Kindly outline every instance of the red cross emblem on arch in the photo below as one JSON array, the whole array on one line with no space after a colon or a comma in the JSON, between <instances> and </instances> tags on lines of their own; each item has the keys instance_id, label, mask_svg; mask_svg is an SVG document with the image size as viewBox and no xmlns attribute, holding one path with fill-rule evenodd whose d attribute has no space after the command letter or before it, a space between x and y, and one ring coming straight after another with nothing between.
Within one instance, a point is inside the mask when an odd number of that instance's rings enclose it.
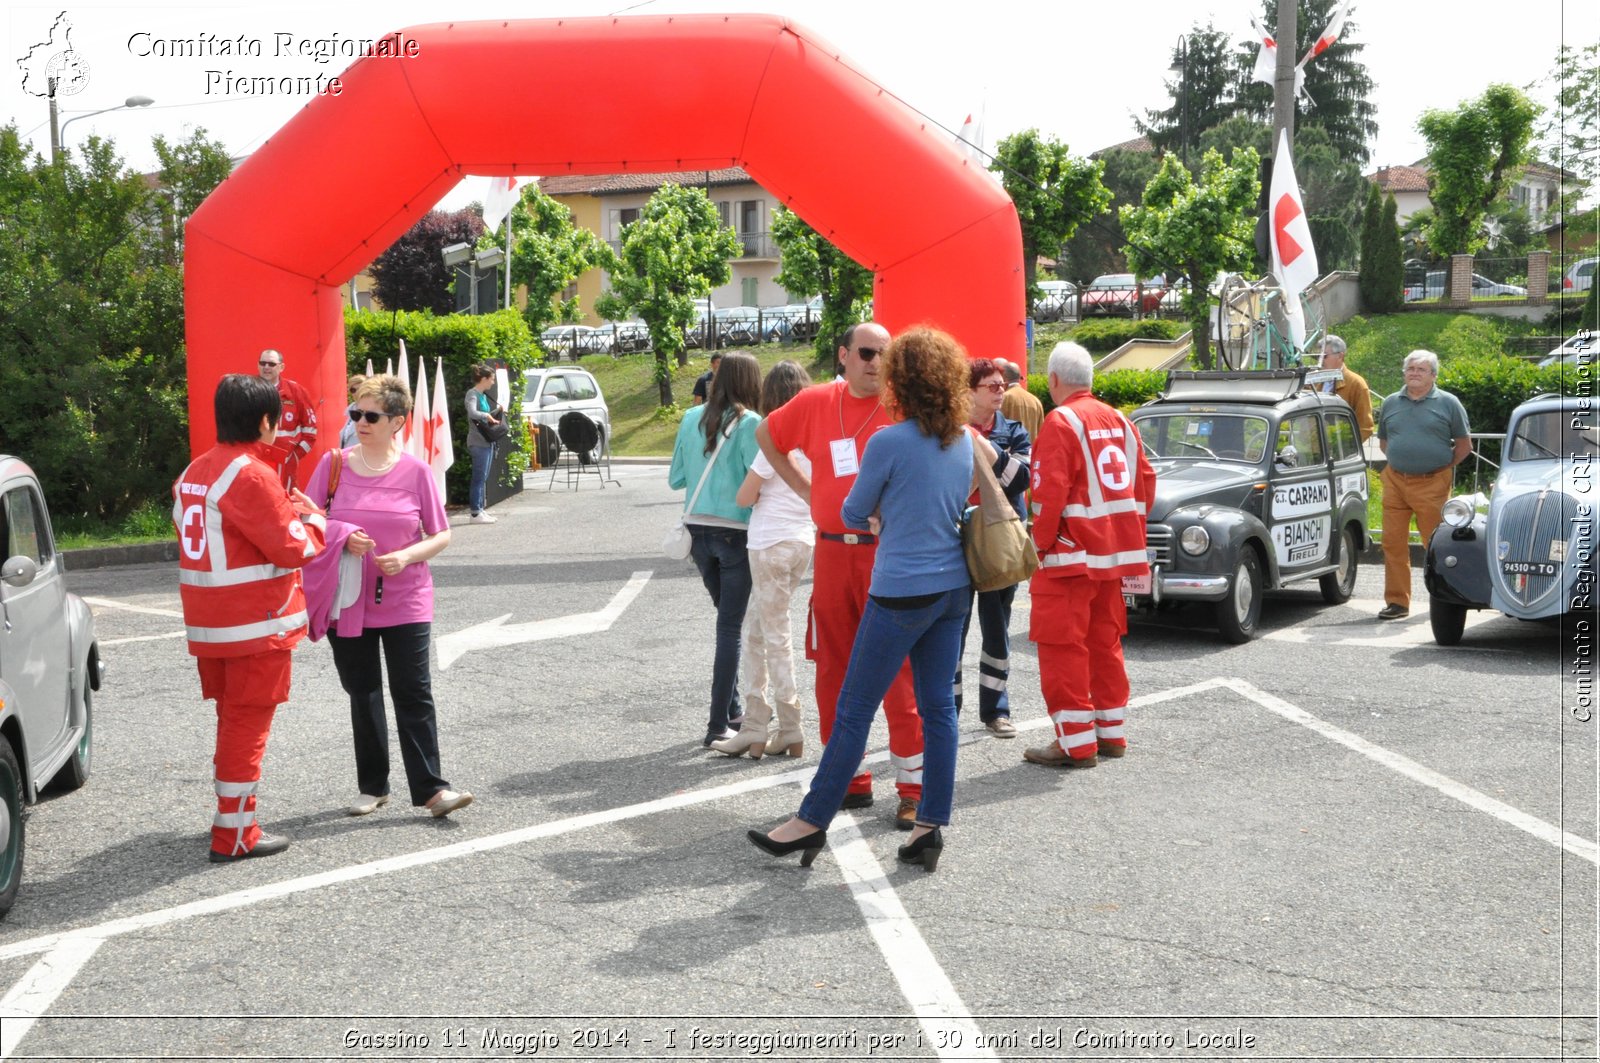
<instances>
[{"instance_id":1,"label":"red cross emblem on arch","mask_svg":"<svg viewBox=\"0 0 1600 1063\"><path fill-rule=\"evenodd\" d=\"M1124 450L1115 444L1108 444L1098 455L1096 461L1097 470L1101 483L1111 490L1118 491L1126 489L1131 482L1131 472Z\"/></svg>"},{"instance_id":2,"label":"red cross emblem on arch","mask_svg":"<svg viewBox=\"0 0 1600 1063\"><path fill-rule=\"evenodd\" d=\"M199 560L206 554L207 538L204 508L202 504L192 504L185 509L180 528L180 539L185 555L192 560Z\"/></svg>"}]
</instances>

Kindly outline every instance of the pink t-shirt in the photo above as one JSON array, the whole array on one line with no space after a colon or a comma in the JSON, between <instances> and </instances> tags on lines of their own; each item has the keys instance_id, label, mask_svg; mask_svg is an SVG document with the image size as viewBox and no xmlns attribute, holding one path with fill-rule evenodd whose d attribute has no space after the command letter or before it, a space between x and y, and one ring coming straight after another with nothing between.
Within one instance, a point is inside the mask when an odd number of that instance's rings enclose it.
<instances>
[{"instance_id":1,"label":"pink t-shirt","mask_svg":"<svg viewBox=\"0 0 1600 1063\"><path fill-rule=\"evenodd\" d=\"M377 544L363 559L362 598L365 604L364 629L433 621L433 583L428 563L413 563L395 575L384 577L381 601L377 597L378 570L373 558L400 550L448 527L448 520L431 470L417 458L403 453L392 469L376 477L358 474L349 462L350 451L345 451L340 480L327 515L359 527ZM324 453L305 492L318 505L326 499L331 457Z\"/></svg>"}]
</instances>

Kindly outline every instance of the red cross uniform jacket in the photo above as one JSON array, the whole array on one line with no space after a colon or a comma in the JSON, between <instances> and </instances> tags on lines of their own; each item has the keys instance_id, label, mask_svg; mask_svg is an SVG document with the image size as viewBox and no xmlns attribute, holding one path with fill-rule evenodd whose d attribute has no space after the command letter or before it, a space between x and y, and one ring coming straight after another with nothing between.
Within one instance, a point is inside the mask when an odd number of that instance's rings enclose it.
<instances>
[{"instance_id":1,"label":"red cross uniform jacket","mask_svg":"<svg viewBox=\"0 0 1600 1063\"><path fill-rule=\"evenodd\" d=\"M1033 538L1042 562L1037 577L1085 576L1096 580L1148 573L1146 554L1146 514L1155 489L1155 474L1144 453L1135 427L1119 412L1083 390L1047 414L1032 451Z\"/></svg>"},{"instance_id":2,"label":"red cross uniform jacket","mask_svg":"<svg viewBox=\"0 0 1600 1063\"><path fill-rule=\"evenodd\" d=\"M292 472L300 460L310 453L317 439L318 427L315 412L306 389L296 381L280 377L278 387L282 408L275 445L278 450L276 468L286 467Z\"/></svg>"},{"instance_id":3,"label":"red cross uniform jacket","mask_svg":"<svg viewBox=\"0 0 1600 1063\"><path fill-rule=\"evenodd\" d=\"M234 657L292 648L307 632L307 614L299 570L323 547L325 523L322 514L298 517L272 465L278 454L272 446L256 444L220 444L193 461L175 484L173 518L179 535L180 589L190 654L197 657Z\"/></svg>"}]
</instances>

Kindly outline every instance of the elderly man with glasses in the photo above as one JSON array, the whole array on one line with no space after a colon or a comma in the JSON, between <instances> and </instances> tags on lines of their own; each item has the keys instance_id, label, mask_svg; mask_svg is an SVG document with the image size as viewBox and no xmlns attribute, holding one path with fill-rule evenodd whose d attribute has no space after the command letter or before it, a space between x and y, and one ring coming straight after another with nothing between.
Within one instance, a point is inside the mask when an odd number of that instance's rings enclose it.
<instances>
[{"instance_id":1,"label":"elderly man with glasses","mask_svg":"<svg viewBox=\"0 0 1600 1063\"><path fill-rule=\"evenodd\" d=\"M1356 419L1361 442L1364 444L1373 433L1375 425L1371 401L1370 388L1365 379L1346 366L1346 345L1342 338L1330 334L1324 338L1321 362L1321 369L1341 371L1343 377L1338 382L1328 381L1323 388L1325 393L1337 395L1351 407Z\"/></svg>"},{"instance_id":2,"label":"elderly man with glasses","mask_svg":"<svg viewBox=\"0 0 1600 1063\"><path fill-rule=\"evenodd\" d=\"M1377 614L1381 621L1408 617L1412 583L1409 549L1409 530L1413 516L1424 545L1438 525L1453 482L1453 470L1472 450L1467 413L1457 397L1436 387L1438 360L1433 352L1414 349L1403 361L1404 388L1385 398L1378 415L1377 435L1387 463L1381 474L1382 494L1381 534L1385 565L1385 607Z\"/></svg>"},{"instance_id":3,"label":"elderly man with glasses","mask_svg":"<svg viewBox=\"0 0 1600 1063\"><path fill-rule=\"evenodd\" d=\"M318 433L316 413L306 389L297 382L283 377L284 357L278 350L268 349L261 352L258 362L259 376L277 389L282 407L275 446L281 456L277 471L281 482L287 488L293 484L300 461L312 452Z\"/></svg>"}]
</instances>

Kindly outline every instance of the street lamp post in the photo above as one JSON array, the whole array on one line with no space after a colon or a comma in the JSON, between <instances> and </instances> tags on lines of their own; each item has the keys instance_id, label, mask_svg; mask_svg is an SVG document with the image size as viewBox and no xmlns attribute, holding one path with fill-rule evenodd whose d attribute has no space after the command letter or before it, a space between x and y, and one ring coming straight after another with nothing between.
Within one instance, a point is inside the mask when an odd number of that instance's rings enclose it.
<instances>
[{"instance_id":1,"label":"street lamp post","mask_svg":"<svg viewBox=\"0 0 1600 1063\"><path fill-rule=\"evenodd\" d=\"M1180 127L1180 153L1183 164L1187 169L1187 146L1188 106L1189 98L1187 72L1188 60L1186 35L1179 35L1176 57L1169 71L1180 75L1181 110Z\"/></svg>"},{"instance_id":2,"label":"street lamp post","mask_svg":"<svg viewBox=\"0 0 1600 1063\"><path fill-rule=\"evenodd\" d=\"M128 97L123 104L94 111L69 118L56 129L54 120L56 116L54 93L51 97L52 136L52 161L58 161L64 146L64 134L71 122L116 110L136 108L149 106L154 102L150 97L138 95Z\"/></svg>"}]
</instances>

